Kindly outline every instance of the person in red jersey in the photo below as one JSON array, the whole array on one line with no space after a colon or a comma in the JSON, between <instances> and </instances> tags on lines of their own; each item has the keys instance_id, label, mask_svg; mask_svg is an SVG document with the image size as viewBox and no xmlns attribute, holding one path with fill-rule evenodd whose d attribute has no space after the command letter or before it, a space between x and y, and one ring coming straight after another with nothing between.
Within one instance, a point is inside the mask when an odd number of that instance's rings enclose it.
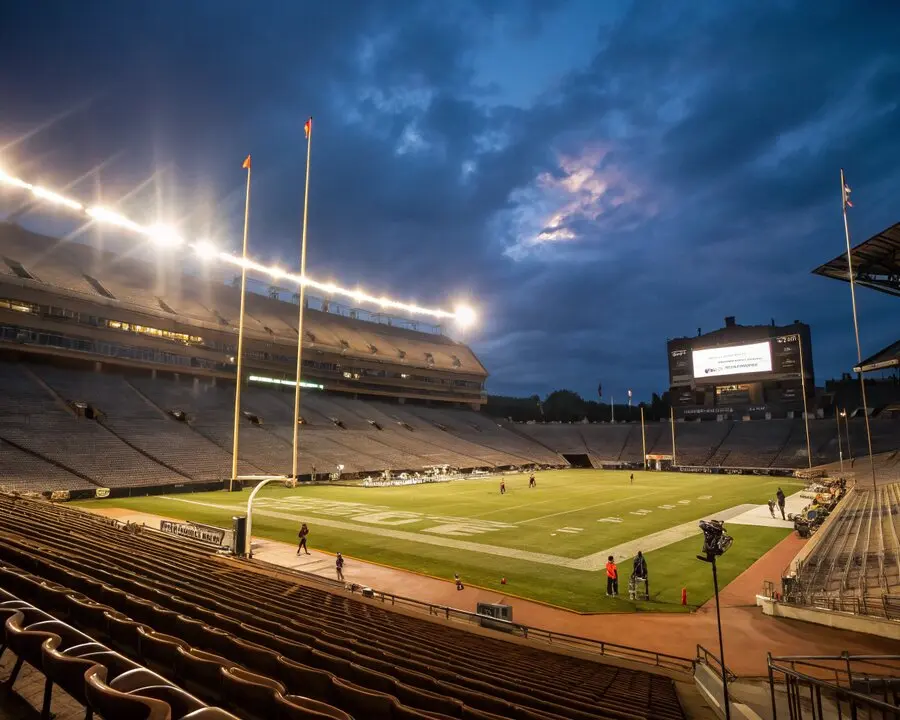
<instances>
[{"instance_id":1,"label":"person in red jersey","mask_svg":"<svg viewBox=\"0 0 900 720\"><path fill-rule=\"evenodd\" d=\"M617 566L612 555L610 555L606 564L607 580L607 596L618 596L618 575Z\"/></svg>"}]
</instances>

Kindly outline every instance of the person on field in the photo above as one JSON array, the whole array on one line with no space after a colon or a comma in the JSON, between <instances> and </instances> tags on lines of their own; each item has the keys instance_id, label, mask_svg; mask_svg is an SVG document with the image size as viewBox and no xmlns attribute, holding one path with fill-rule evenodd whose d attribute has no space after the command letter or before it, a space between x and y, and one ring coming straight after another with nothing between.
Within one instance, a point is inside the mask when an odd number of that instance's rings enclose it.
<instances>
[{"instance_id":1,"label":"person on field","mask_svg":"<svg viewBox=\"0 0 900 720\"><path fill-rule=\"evenodd\" d=\"M337 579L340 581L344 580L343 572L344 560L342 555L339 551L336 556L336 561L335 563Z\"/></svg>"},{"instance_id":2,"label":"person on field","mask_svg":"<svg viewBox=\"0 0 900 720\"><path fill-rule=\"evenodd\" d=\"M768 503L768 508L771 516L774 520L776 518L775 513L776 501L773 499L769 499L767 505Z\"/></svg>"},{"instance_id":3,"label":"person on field","mask_svg":"<svg viewBox=\"0 0 900 720\"><path fill-rule=\"evenodd\" d=\"M507 492L506 491L505 480L501 480L500 487L500 494L503 495Z\"/></svg>"},{"instance_id":4,"label":"person on field","mask_svg":"<svg viewBox=\"0 0 900 720\"><path fill-rule=\"evenodd\" d=\"M634 478L634 473L631 473L630 476L630 484L632 484L633 486Z\"/></svg>"},{"instance_id":5,"label":"person on field","mask_svg":"<svg viewBox=\"0 0 900 720\"><path fill-rule=\"evenodd\" d=\"M776 494L777 503L783 520L786 520L785 511L785 507L786 499L783 490L779 487Z\"/></svg>"},{"instance_id":6,"label":"person on field","mask_svg":"<svg viewBox=\"0 0 900 720\"><path fill-rule=\"evenodd\" d=\"M633 561L633 570L632 574L635 579L645 580L648 579L648 570L646 561L641 551L638 551Z\"/></svg>"},{"instance_id":7,"label":"person on field","mask_svg":"<svg viewBox=\"0 0 900 720\"><path fill-rule=\"evenodd\" d=\"M455 583L457 591L461 591L464 590L464 586L458 573L455 573L454 576Z\"/></svg>"},{"instance_id":8,"label":"person on field","mask_svg":"<svg viewBox=\"0 0 900 720\"><path fill-rule=\"evenodd\" d=\"M536 480L533 471L530 475L529 482L529 488L536 488Z\"/></svg>"},{"instance_id":9,"label":"person on field","mask_svg":"<svg viewBox=\"0 0 900 720\"><path fill-rule=\"evenodd\" d=\"M607 582L607 596L618 596L618 575L617 566L612 555L610 555L606 564Z\"/></svg>"},{"instance_id":10,"label":"person on field","mask_svg":"<svg viewBox=\"0 0 900 720\"><path fill-rule=\"evenodd\" d=\"M310 554L307 548L307 538L309 531L307 524L303 523L298 534L299 540L299 544L297 552L297 555L300 555L302 550L308 555Z\"/></svg>"}]
</instances>

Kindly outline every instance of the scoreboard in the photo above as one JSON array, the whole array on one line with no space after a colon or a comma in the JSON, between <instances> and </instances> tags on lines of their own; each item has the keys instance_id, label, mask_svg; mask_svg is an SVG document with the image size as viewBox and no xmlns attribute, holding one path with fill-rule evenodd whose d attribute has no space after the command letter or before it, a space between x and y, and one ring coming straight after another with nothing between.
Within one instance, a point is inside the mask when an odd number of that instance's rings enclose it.
<instances>
[{"instance_id":1,"label":"scoreboard","mask_svg":"<svg viewBox=\"0 0 900 720\"><path fill-rule=\"evenodd\" d=\"M730 325L706 335L670 340L667 344L671 400L674 406L682 408L696 407L695 413L714 413L723 408L722 412L737 412L738 408L772 406L794 409L803 402L802 387L805 379L808 394L814 390L812 355L809 327L801 322L786 327L764 326L738 326Z\"/></svg>"}]
</instances>

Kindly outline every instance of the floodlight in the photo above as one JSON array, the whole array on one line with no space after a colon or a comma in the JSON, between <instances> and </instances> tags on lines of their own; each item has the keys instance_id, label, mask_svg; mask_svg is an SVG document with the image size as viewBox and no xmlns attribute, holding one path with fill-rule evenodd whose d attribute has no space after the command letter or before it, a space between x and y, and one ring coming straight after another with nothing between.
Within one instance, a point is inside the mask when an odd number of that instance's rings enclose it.
<instances>
[{"instance_id":1,"label":"floodlight","mask_svg":"<svg viewBox=\"0 0 900 720\"><path fill-rule=\"evenodd\" d=\"M192 245L197 256L204 260L212 260L218 256L219 252L215 245L211 242L207 240L200 240Z\"/></svg>"},{"instance_id":2,"label":"floodlight","mask_svg":"<svg viewBox=\"0 0 900 720\"><path fill-rule=\"evenodd\" d=\"M36 185L31 187L31 192L36 196L52 203L64 206L77 211L83 210L83 206L78 202L62 196L57 193L42 187Z\"/></svg>"},{"instance_id":3,"label":"floodlight","mask_svg":"<svg viewBox=\"0 0 900 720\"><path fill-rule=\"evenodd\" d=\"M147 233L151 240L158 245L165 247L172 247L184 244L184 239L180 237L174 229L169 226L158 224L148 229Z\"/></svg>"},{"instance_id":4,"label":"floodlight","mask_svg":"<svg viewBox=\"0 0 900 720\"><path fill-rule=\"evenodd\" d=\"M467 305L459 305L456 308L453 316L457 325L461 328L464 329L471 327L477 322L477 315L474 309Z\"/></svg>"},{"instance_id":5,"label":"floodlight","mask_svg":"<svg viewBox=\"0 0 900 720\"><path fill-rule=\"evenodd\" d=\"M383 308L439 319L454 318L461 327L471 326L476 320L476 313L469 307L460 307L454 312L404 303L385 296L375 297L358 288L354 290L338 285L334 282L322 283L306 276L301 276L276 267L272 267L220 251L213 244L203 240L190 242L190 247L200 257L206 260L216 260L277 278L283 278L286 282L320 289L329 294L351 298L359 304L379 305ZM86 207L75 199L69 198L47 188L31 184L20 178L11 175L0 166L0 183L29 191L38 199L84 213L94 221L126 229L151 240L160 247L177 247L185 245L186 241L174 228L164 225L145 226L110 208L99 206Z\"/></svg>"}]
</instances>

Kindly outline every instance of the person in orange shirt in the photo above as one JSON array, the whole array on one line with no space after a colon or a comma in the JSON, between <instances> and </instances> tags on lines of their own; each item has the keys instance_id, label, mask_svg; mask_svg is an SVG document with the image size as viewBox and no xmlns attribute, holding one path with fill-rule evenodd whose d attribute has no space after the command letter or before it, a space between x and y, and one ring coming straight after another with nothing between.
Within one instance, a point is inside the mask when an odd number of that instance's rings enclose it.
<instances>
[{"instance_id":1,"label":"person in orange shirt","mask_svg":"<svg viewBox=\"0 0 900 720\"><path fill-rule=\"evenodd\" d=\"M607 581L607 596L618 596L618 575L617 566L612 555L609 555L607 565L606 563Z\"/></svg>"}]
</instances>

